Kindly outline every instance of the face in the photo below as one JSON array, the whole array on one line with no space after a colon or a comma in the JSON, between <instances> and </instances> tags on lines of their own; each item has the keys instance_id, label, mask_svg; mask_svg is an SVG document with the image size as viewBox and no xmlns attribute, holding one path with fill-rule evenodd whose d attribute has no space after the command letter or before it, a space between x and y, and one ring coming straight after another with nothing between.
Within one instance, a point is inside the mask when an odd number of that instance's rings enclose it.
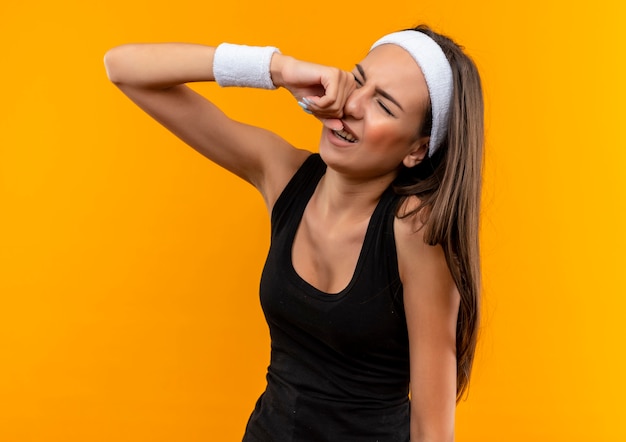
<instances>
[{"instance_id":1,"label":"face","mask_svg":"<svg viewBox=\"0 0 626 442\"><path fill-rule=\"evenodd\" d=\"M348 98L344 107L344 115L342 119L344 130L336 132L324 127L320 146L320 153L328 165L339 172L365 179L388 177L392 179L396 176L400 166L412 167L420 162L427 153L428 137L419 137L418 132L423 119L428 101L428 92L425 80L420 68L408 52L396 45L386 44L373 49L362 62L357 65L353 71L357 87Z\"/></svg>"}]
</instances>

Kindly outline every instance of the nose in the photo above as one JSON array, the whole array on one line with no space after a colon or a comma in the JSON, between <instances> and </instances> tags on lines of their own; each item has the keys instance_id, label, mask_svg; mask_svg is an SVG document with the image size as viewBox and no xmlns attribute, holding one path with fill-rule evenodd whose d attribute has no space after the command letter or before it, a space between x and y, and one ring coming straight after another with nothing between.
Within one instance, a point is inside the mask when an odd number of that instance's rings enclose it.
<instances>
[{"instance_id":1,"label":"nose","mask_svg":"<svg viewBox=\"0 0 626 442\"><path fill-rule=\"evenodd\" d=\"M350 116L356 119L359 119L363 118L364 108L363 101L367 93L366 87L360 87L353 90L346 100L344 107L344 116Z\"/></svg>"}]
</instances>

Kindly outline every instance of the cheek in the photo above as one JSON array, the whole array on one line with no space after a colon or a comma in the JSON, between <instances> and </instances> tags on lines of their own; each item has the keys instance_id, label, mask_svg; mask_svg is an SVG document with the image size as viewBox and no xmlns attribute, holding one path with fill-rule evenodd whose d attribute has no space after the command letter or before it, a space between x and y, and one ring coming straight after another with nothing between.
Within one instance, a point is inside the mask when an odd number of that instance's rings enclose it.
<instances>
[{"instance_id":1,"label":"cheek","mask_svg":"<svg viewBox=\"0 0 626 442\"><path fill-rule=\"evenodd\" d=\"M413 138L414 134L408 134L405 128L399 125L394 121L382 121L371 124L368 131L368 138L375 147L387 150L390 148L396 147L400 149L403 148L409 144Z\"/></svg>"}]
</instances>

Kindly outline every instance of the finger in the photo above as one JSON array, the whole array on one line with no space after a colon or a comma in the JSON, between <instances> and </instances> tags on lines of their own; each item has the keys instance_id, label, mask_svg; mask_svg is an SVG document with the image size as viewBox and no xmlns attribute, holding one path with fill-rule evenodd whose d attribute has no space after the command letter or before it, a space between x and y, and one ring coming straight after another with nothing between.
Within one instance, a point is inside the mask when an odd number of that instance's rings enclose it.
<instances>
[{"instance_id":1,"label":"finger","mask_svg":"<svg viewBox=\"0 0 626 442\"><path fill-rule=\"evenodd\" d=\"M342 108L341 103L338 103L338 99L341 95L343 83L342 72L338 69L333 69L328 72L326 76L321 78L325 92L323 96L318 99L315 103L318 107L332 113L336 112Z\"/></svg>"},{"instance_id":2,"label":"finger","mask_svg":"<svg viewBox=\"0 0 626 442\"><path fill-rule=\"evenodd\" d=\"M327 93L314 103L319 107L319 111L316 109L311 109L325 116L340 118L343 117L343 113L344 107L349 96L356 87L356 84L353 77L350 73L343 71L338 71L338 77L328 85Z\"/></svg>"},{"instance_id":3,"label":"finger","mask_svg":"<svg viewBox=\"0 0 626 442\"><path fill-rule=\"evenodd\" d=\"M302 108L306 112L312 114L320 119L325 118L333 117L334 118L342 116L337 114L333 109L323 108L318 105L320 97L311 96L302 98L298 103Z\"/></svg>"},{"instance_id":4,"label":"finger","mask_svg":"<svg viewBox=\"0 0 626 442\"><path fill-rule=\"evenodd\" d=\"M314 112L309 109L309 105L310 101L304 97L302 100L298 101L298 105L302 108L304 112L308 113L313 115L321 121L323 125L332 130L339 130L343 129L343 124L341 120L336 118L323 118L318 116L314 114Z\"/></svg>"},{"instance_id":5,"label":"finger","mask_svg":"<svg viewBox=\"0 0 626 442\"><path fill-rule=\"evenodd\" d=\"M320 120L324 118L332 117L336 117L333 112L329 111L330 110L320 108L313 100L319 99L319 97L303 97L298 103L306 113L312 114Z\"/></svg>"},{"instance_id":6,"label":"finger","mask_svg":"<svg viewBox=\"0 0 626 442\"><path fill-rule=\"evenodd\" d=\"M310 102L305 98L302 99L297 102L299 106L303 109L303 111L309 114L313 114L313 113L309 108Z\"/></svg>"},{"instance_id":7,"label":"finger","mask_svg":"<svg viewBox=\"0 0 626 442\"><path fill-rule=\"evenodd\" d=\"M305 98L297 102L304 112L316 116L322 123L326 127L332 130L339 130L343 129L343 124L340 119L332 118L322 118L317 116L309 109L309 105L310 101Z\"/></svg>"},{"instance_id":8,"label":"finger","mask_svg":"<svg viewBox=\"0 0 626 442\"><path fill-rule=\"evenodd\" d=\"M328 119L320 118L320 120L324 126L332 130L339 130L343 129L343 124L341 120L340 119L336 119L330 118Z\"/></svg>"}]
</instances>

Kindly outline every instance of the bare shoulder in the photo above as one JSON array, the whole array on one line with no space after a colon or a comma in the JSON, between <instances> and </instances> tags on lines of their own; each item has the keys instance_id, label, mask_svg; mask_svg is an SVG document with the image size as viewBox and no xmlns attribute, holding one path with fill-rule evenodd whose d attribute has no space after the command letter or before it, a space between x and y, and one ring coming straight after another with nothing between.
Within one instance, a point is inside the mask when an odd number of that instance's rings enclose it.
<instances>
[{"instance_id":1,"label":"bare shoulder","mask_svg":"<svg viewBox=\"0 0 626 442\"><path fill-rule=\"evenodd\" d=\"M269 155L264 158L264 162L263 169L267 172L262 176L262 181L259 186L267 207L270 213L276 201L288 183L298 170L312 153L307 150L289 147L281 149L282 155Z\"/></svg>"},{"instance_id":2,"label":"bare shoulder","mask_svg":"<svg viewBox=\"0 0 626 442\"><path fill-rule=\"evenodd\" d=\"M419 207L420 201L417 197L409 197L400 208L399 213L394 222L394 231L400 275L403 285L421 289L436 286L437 291L456 292L454 283L448 266L443 248L439 245L428 245L425 240L425 234L427 227L424 223L425 218L422 212L418 212L412 215L404 216Z\"/></svg>"},{"instance_id":3,"label":"bare shoulder","mask_svg":"<svg viewBox=\"0 0 626 442\"><path fill-rule=\"evenodd\" d=\"M424 213L420 211L410 214L418 209L421 202L417 197L412 196L404 200L398 211L398 214L394 221L394 232L398 256L398 260L401 265L401 270L408 265L412 258L428 259L433 257L439 253L435 249L442 249L438 247L429 246L425 241L426 226Z\"/></svg>"}]
</instances>

